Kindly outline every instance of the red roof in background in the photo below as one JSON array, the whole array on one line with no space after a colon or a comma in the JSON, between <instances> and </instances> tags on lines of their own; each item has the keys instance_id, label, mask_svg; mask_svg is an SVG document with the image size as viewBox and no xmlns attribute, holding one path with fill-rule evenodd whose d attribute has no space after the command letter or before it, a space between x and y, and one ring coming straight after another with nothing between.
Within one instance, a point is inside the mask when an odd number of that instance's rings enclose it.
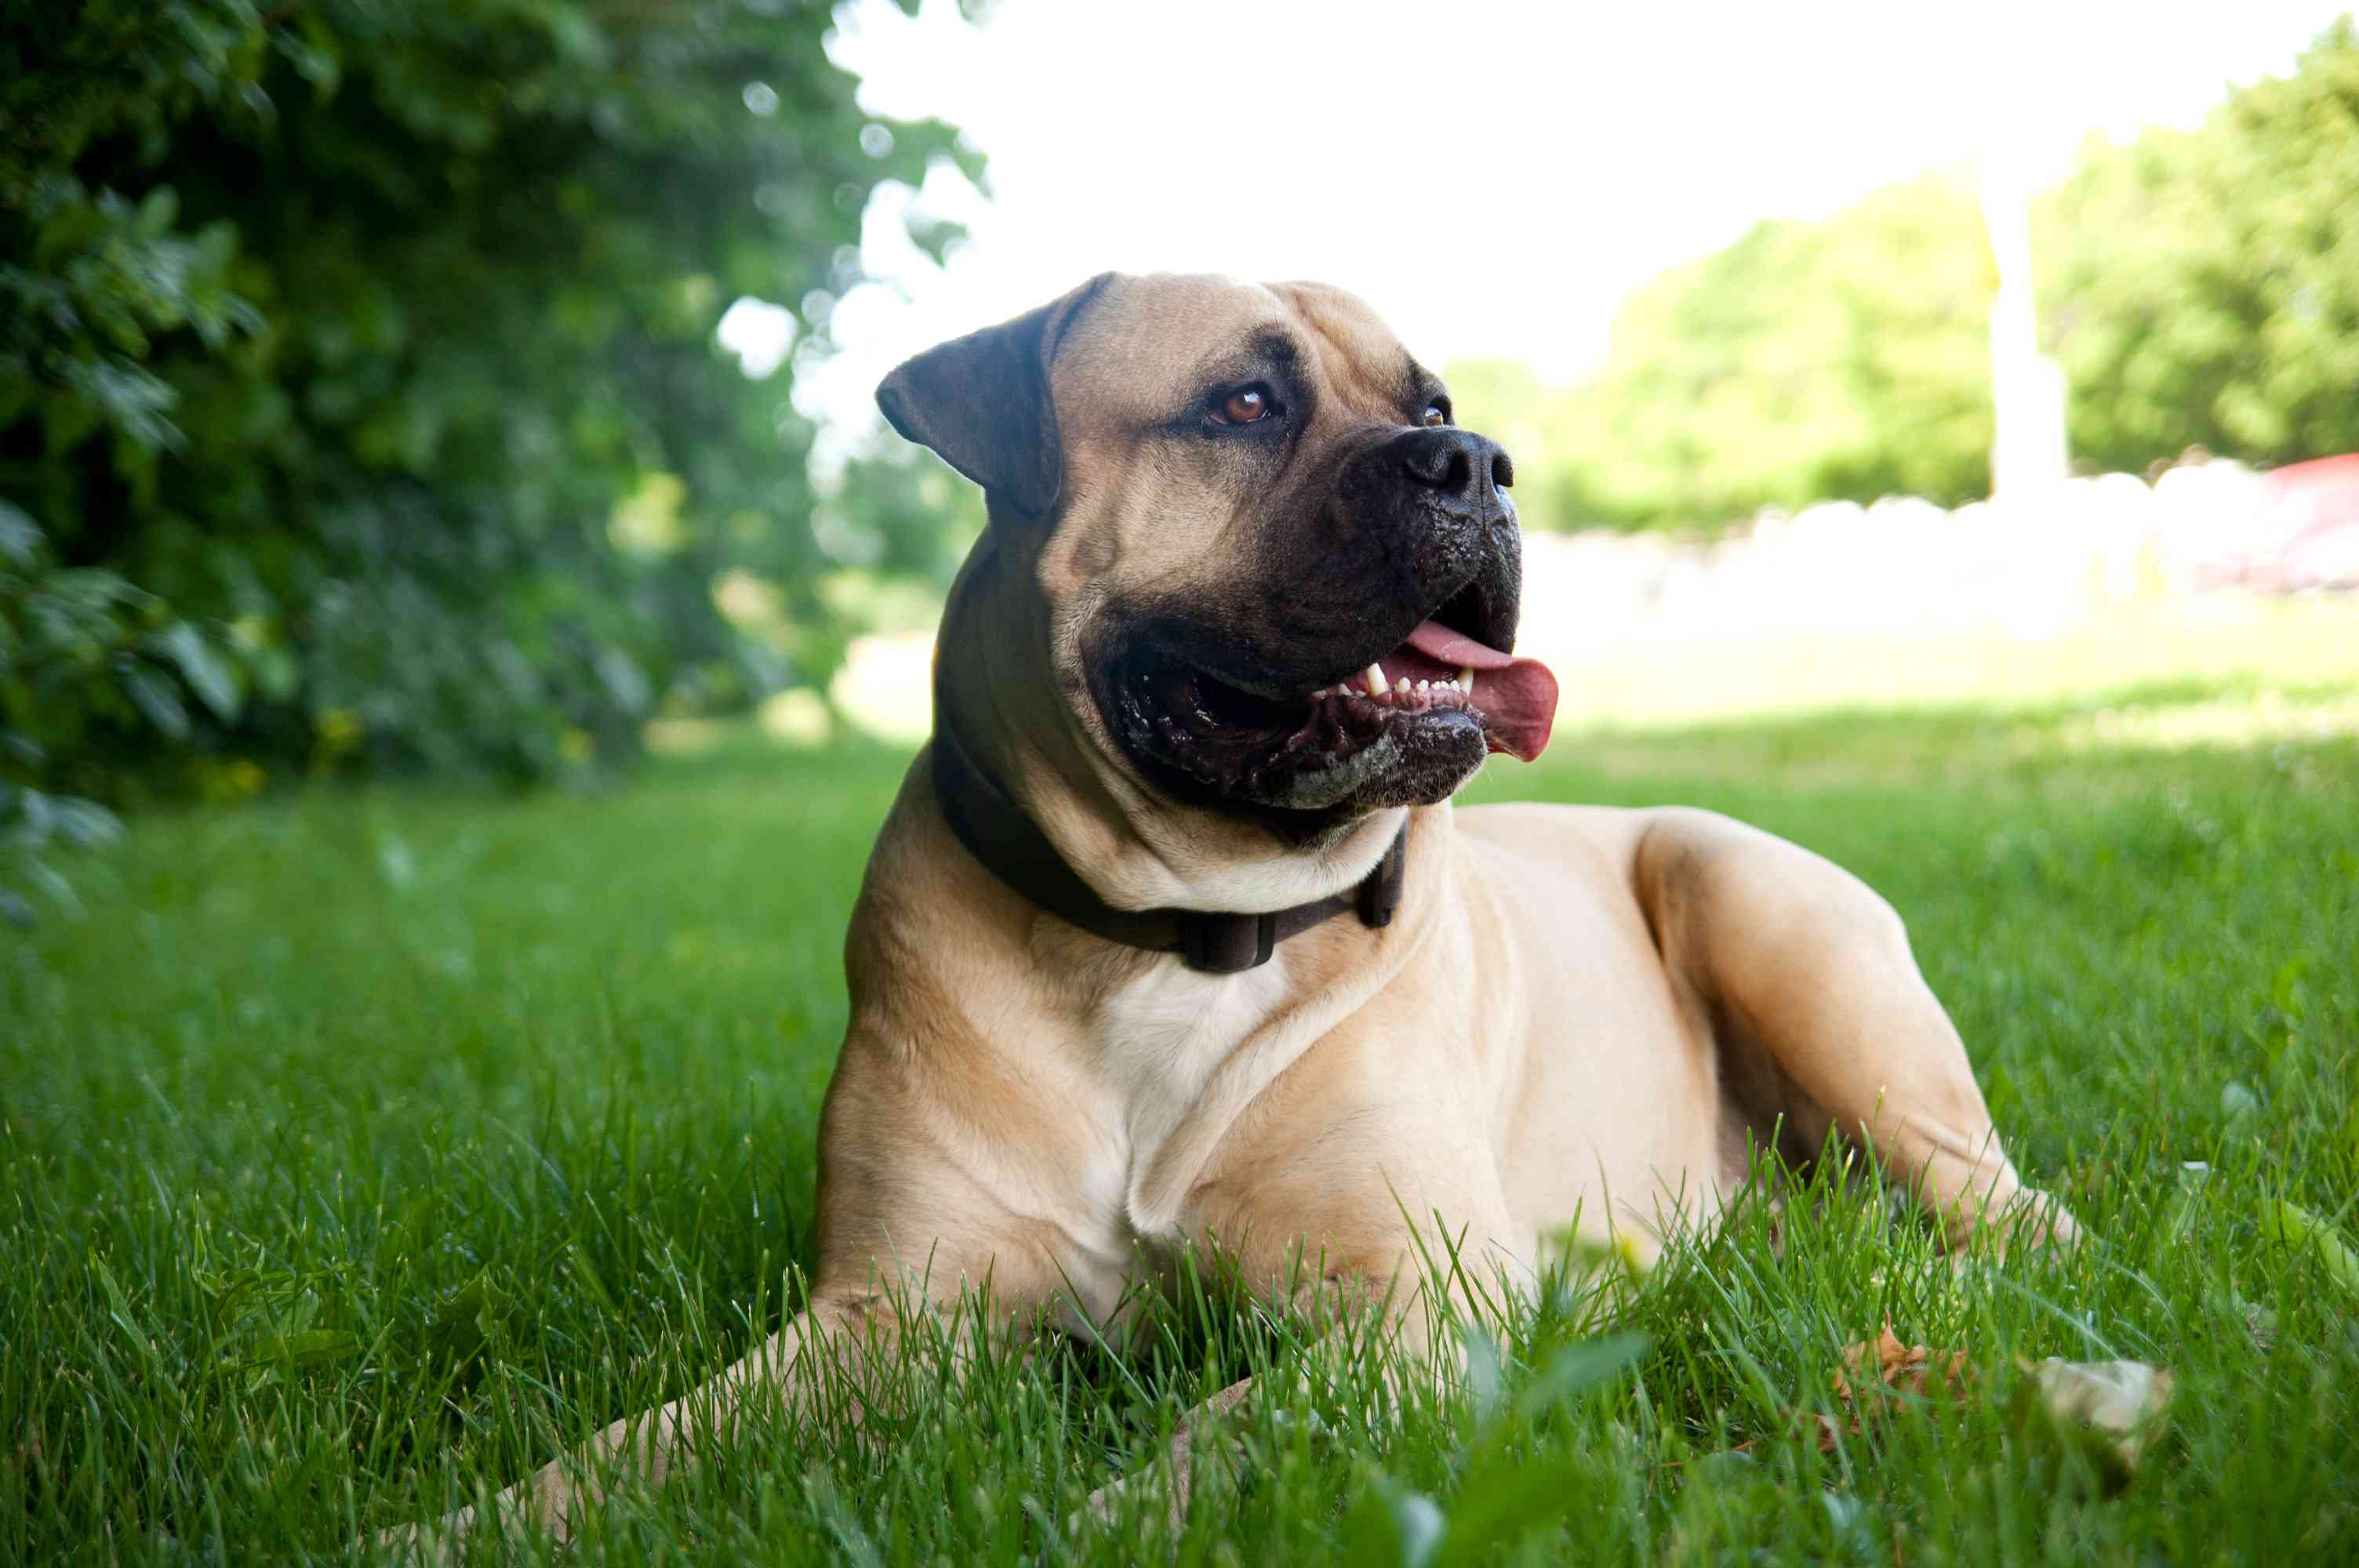
<instances>
[{"instance_id":1,"label":"red roof in background","mask_svg":"<svg viewBox=\"0 0 2359 1568\"><path fill-rule=\"evenodd\" d=\"M2359 510L2359 452L2310 460L2269 470L2260 477L2283 497L2303 496L2331 509L2338 519L2349 510Z\"/></svg>"},{"instance_id":2,"label":"red roof in background","mask_svg":"<svg viewBox=\"0 0 2359 1568\"><path fill-rule=\"evenodd\" d=\"M2283 591L2307 588L2359 588L2359 454L2348 454L2289 465L2261 475L2272 501L2273 522L2280 542L2268 567L2253 575L2253 579Z\"/></svg>"}]
</instances>

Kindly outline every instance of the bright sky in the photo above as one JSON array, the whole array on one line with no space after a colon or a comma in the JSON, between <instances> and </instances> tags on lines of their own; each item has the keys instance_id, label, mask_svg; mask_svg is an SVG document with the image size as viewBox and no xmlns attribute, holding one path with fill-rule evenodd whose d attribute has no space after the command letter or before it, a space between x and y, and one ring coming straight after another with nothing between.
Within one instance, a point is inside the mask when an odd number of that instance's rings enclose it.
<instances>
[{"instance_id":1,"label":"bright sky","mask_svg":"<svg viewBox=\"0 0 2359 1568\"><path fill-rule=\"evenodd\" d=\"M915 21L885 0L854 0L842 11L834 58L862 77L861 105L880 116L939 116L962 126L990 157L987 201L955 177L931 178L917 200L969 226L971 238L939 269L900 238L895 219L909 193L882 193L870 208L863 258L883 283L856 289L834 311L839 356L801 379L797 400L859 440L876 380L909 352L1037 305L1099 270L1212 270L1256 277L1316 276L1360 292L1429 363L1477 355L1524 358L1551 380L1570 379L1598 355L1617 302L1658 269L1725 243L1763 216L1822 214L1882 184L1998 148L2056 178L2083 132L2197 122L2229 83L2282 72L2342 7L2321 0L2000 0L1941 7L1896 0L1777 5L1462 1L1441 5L1002 0L984 27L964 24L949 0L929 0ZM728 341L758 347L759 319L747 312Z\"/></svg>"}]
</instances>

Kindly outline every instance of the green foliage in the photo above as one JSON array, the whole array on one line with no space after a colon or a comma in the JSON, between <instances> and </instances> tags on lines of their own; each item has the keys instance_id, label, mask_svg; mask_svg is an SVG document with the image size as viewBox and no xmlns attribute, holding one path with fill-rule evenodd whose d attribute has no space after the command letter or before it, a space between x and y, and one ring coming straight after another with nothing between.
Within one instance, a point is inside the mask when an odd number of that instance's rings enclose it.
<instances>
[{"instance_id":1,"label":"green foliage","mask_svg":"<svg viewBox=\"0 0 2359 1568\"><path fill-rule=\"evenodd\" d=\"M2239 89L2194 132L2154 129L2125 146L2093 142L2074 177L2044 204L2038 235L2045 265L2043 317L2071 384L2070 430L2075 456L2109 468L2134 470L2196 445L2266 466L2359 449L2359 36L2347 17L2310 47L2294 75Z\"/></svg>"},{"instance_id":2,"label":"green foliage","mask_svg":"<svg viewBox=\"0 0 2359 1568\"><path fill-rule=\"evenodd\" d=\"M38 535L17 510L0 501L0 600L12 612L0 619L0 697L9 721L0 725L0 766L16 778L0 774L0 918L16 925L30 923L35 908L27 892L37 888L72 906L71 889L46 857L56 847L84 847L113 839L118 829L113 815L87 800L46 792L23 780L44 771L50 751L37 735L74 737L89 719L80 694L94 689L114 702L147 707L158 728L185 735L188 716L168 676L140 655L145 651L194 654L217 695L220 668L183 622L149 633L146 651L136 626L147 599L114 574L97 570L42 570Z\"/></svg>"},{"instance_id":3,"label":"green foliage","mask_svg":"<svg viewBox=\"0 0 2359 1568\"><path fill-rule=\"evenodd\" d=\"M1544 394L1509 366L1451 367L1465 417L1503 434L1516 457L1527 520L1542 526L1716 527L1766 507L1905 492L1951 503L1986 492L1992 422L1986 326L1996 278L1972 187L1931 176L1879 192L1821 222L1765 222L1729 248L1660 276L1624 305L1603 367L1574 390ZM2152 130L2125 147L2093 141L2077 172L2035 211L2043 328L2069 378L2071 449L2082 466L2138 471L2194 444L2262 466L2359 449L2359 36L2346 19L2311 47L2294 75L2236 91L2197 131Z\"/></svg>"},{"instance_id":4,"label":"green foliage","mask_svg":"<svg viewBox=\"0 0 2359 1568\"><path fill-rule=\"evenodd\" d=\"M1878 192L1822 223L1765 222L1734 246L1649 286L1625 308L1606 365L1586 401L1590 438L1575 492L1604 515L1631 521L1649 514L1701 522L1766 505L1906 492L1952 500L1986 487L1990 427L1986 320L1995 281L1972 192L1951 179L1929 178Z\"/></svg>"},{"instance_id":5,"label":"green foliage","mask_svg":"<svg viewBox=\"0 0 2359 1568\"><path fill-rule=\"evenodd\" d=\"M947 584L984 527L985 511L981 492L911 446L896 441L881 453L853 460L822 504L817 525L839 560L865 571Z\"/></svg>"},{"instance_id":6,"label":"green foliage","mask_svg":"<svg viewBox=\"0 0 2359 1568\"><path fill-rule=\"evenodd\" d=\"M236 793L272 770L348 764L459 767L516 779L546 778L628 752L651 711L725 708L793 679L823 677L843 634L818 580L834 562L813 530L807 423L788 404L785 373L754 382L714 342L717 319L741 296L791 307L806 354L822 351L832 301L859 278L856 245L870 190L947 157L974 167L945 125L875 124L822 48L830 9L785 0L329 0L264 9L244 0L103 0L32 9L0 31L0 489L11 552L0 585L0 724L16 738L0 779L119 799L157 780L158 740L188 748L163 784ZM726 572L771 585L781 616L758 635L721 614L712 586Z\"/></svg>"},{"instance_id":7,"label":"green foliage","mask_svg":"<svg viewBox=\"0 0 2359 1568\"><path fill-rule=\"evenodd\" d=\"M1591 379L1525 416L1540 438L1537 462L1517 449L1519 487L1539 525L1713 526L1766 506L1907 492L1953 502L1985 490L1991 427L1986 319L1996 281L1972 189L1948 178L1930 177L1879 191L1822 222L1764 222L1730 247L1665 274L1635 294L1616 317L1607 359ZM1480 395L1460 400L1473 423L1487 416ZM1477 370L1478 386L1498 379Z\"/></svg>"}]
</instances>

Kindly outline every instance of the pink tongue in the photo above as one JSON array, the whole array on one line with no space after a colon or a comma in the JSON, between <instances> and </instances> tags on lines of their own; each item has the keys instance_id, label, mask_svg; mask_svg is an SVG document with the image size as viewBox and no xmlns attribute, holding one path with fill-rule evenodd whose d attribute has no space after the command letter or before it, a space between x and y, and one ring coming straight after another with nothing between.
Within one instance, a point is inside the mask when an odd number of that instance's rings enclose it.
<instances>
[{"instance_id":1,"label":"pink tongue","mask_svg":"<svg viewBox=\"0 0 2359 1568\"><path fill-rule=\"evenodd\" d=\"M1538 661L1501 652L1429 619L1409 634L1406 647L1451 672L1470 666L1477 675L1473 705L1484 716L1486 738L1493 752L1506 752L1529 762L1542 753L1549 741L1558 702L1558 683L1552 673Z\"/></svg>"}]
</instances>

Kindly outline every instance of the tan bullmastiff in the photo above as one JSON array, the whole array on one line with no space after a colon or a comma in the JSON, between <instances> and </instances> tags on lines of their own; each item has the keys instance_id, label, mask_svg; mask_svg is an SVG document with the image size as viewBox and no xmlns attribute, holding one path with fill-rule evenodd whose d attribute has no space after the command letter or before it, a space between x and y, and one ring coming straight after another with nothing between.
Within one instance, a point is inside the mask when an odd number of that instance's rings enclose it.
<instances>
[{"instance_id":1,"label":"tan bullmastiff","mask_svg":"<svg viewBox=\"0 0 2359 1568\"><path fill-rule=\"evenodd\" d=\"M1746 1178L1753 1147L1815 1153L1831 1130L1866 1144L1957 1240L1991 1223L2070 1237L2071 1219L2021 1183L2000 1145L1957 1033L1920 976L1894 910L1843 870L1772 837L1706 812L1450 804L1493 752L1536 757L1555 717L1554 677L1515 654L1521 551L1506 453L1456 423L1449 394L1356 298L1326 286L1106 275L1025 316L930 350L893 372L877 395L890 423L984 487L991 520L952 589L939 640L936 739L913 764L875 848L846 944L852 1021L821 1122L817 1265L806 1311L708 1388L609 1429L590 1452L551 1464L502 1499L562 1534L590 1488L677 1469L756 1388L798 1407L828 1356L872 1356L902 1319L986 1281L1006 1322L1105 1331L1139 1278L1193 1244L1216 1247L1256 1289L1300 1297L1304 1258L1321 1284L1400 1285L1445 1237L1462 1259L1527 1279L1559 1234L1644 1253L1712 1219ZM1392 1296L1404 1316L1430 1303L1414 1288Z\"/></svg>"}]
</instances>

